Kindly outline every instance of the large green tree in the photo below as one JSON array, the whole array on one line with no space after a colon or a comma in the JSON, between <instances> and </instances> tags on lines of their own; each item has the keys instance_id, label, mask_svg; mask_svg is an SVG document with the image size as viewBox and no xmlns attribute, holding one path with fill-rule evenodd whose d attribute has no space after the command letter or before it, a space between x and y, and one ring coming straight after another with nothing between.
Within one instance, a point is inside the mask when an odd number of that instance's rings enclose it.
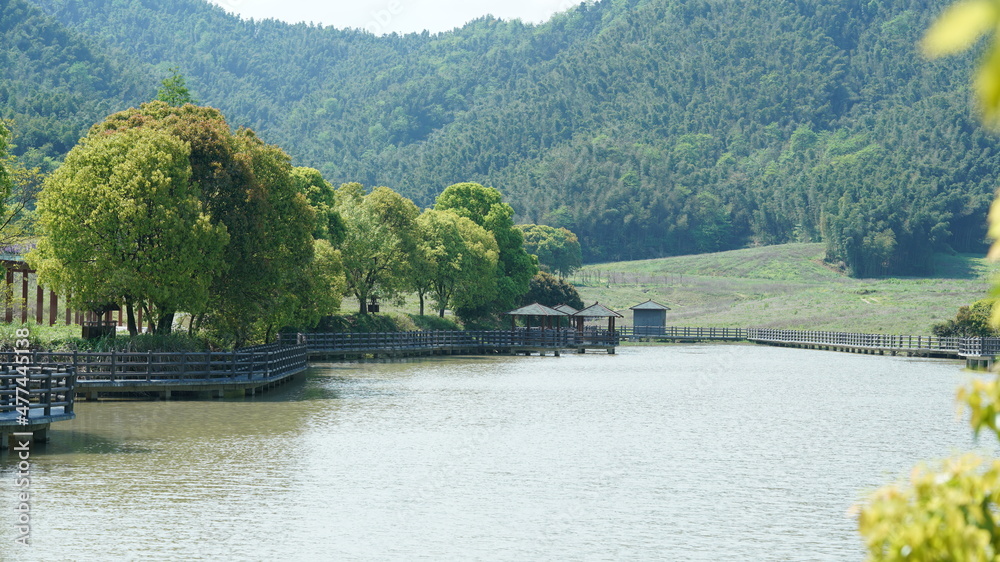
<instances>
[{"instance_id":1,"label":"large green tree","mask_svg":"<svg viewBox=\"0 0 1000 562\"><path fill-rule=\"evenodd\" d=\"M517 227L523 233L525 250L529 253L536 256L540 267L561 277L567 277L582 266L582 255L580 243L576 235L566 228L555 228L545 225L525 224Z\"/></svg>"},{"instance_id":2,"label":"large green tree","mask_svg":"<svg viewBox=\"0 0 1000 562\"><path fill-rule=\"evenodd\" d=\"M536 260L524 250L522 233L513 224L514 211L503 199L499 190L471 182L450 185L436 199L434 210L449 210L483 227L494 236L499 250L497 269L497 289L493 298L476 304L463 307L463 315L467 317L483 316L493 313L502 313L515 307L522 295L528 291L530 279L538 272Z\"/></svg>"},{"instance_id":3,"label":"large green tree","mask_svg":"<svg viewBox=\"0 0 1000 562\"><path fill-rule=\"evenodd\" d=\"M418 234L415 263L424 265L412 273L418 287L427 287L434 299L439 316L443 318L446 308L451 307L460 311L473 307L479 302L490 299L495 291L497 266L499 250L492 234L470 220L452 212L428 209L417 218ZM423 314L423 294L421 293L421 314Z\"/></svg>"},{"instance_id":4,"label":"large green tree","mask_svg":"<svg viewBox=\"0 0 1000 562\"><path fill-rule=\"evenodd\" d=\"M129 332L137 333L132 307L140 306L159 332L169 332L173 313L182 310L196 313L206 310L214 274L222 265L223 249L229 238L224 227L210 222L196 185L191 182L190 149L185 142L159 130L134 129L108 135L99 134L86 138L70 152L64 164L47 179L38 202L42 238L26 259L38 270L41 283L72 295L74 304L91 309L110 303L125 305L129 313Z\"/></svg>"},{"instance_id":5,"label":"large green tree","mask_svg":"<svg viewBox=\"0 0 1000 562\"><path fill-rule=\"evenodd\" d=\"M360 314L367 314L367 303L373 299L393 299L409 286L407 279L412 272L412 263L416 241L416 219L419 215L419 209L410 201L386 187L377 187L370 194L364 195L364 188L359 184L351 183L342 185L337 194L338 208L344 224L344 235L339 247L341 253L348 291L358 299Z\"/></svg>"},{"instance_id":6,"label":"large green tree","mask_svg":"<svg viewBox=\"0 0 1000 562\"><path fill-rule=\"evenodd\" d=\"M150 129L164 132L186 143L190 149L190 183L199 188L201 199L213 224L224 226L230 238L225 247L223 263L213 271L210 306L199 318L221 333L234 336L238 345L253 339L265 339L296 311L288 309L296 303L286 295L310 266L314 250L312 234L316 226L316 214L294 176L289 157L278 147L266 144L249 128L232 132L221 112L214 108L185 105L177 108L159 100L111 116L91 129L90 136L136 129Z\"/></svg>"}]
</instances>

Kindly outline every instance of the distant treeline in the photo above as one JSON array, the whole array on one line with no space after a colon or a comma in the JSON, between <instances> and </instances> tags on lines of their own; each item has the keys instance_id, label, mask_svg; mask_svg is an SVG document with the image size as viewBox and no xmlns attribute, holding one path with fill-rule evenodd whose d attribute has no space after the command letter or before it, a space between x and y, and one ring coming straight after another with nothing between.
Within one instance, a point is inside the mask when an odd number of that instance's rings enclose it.
<instances>
[{"instance_id":1,"label":"distant treeline","mask_svg":"<svg viewBox=\"0 0 1000 562\"><path fill-rule=\"evenodd\" d=\"M621 0L584 3L539 26L482 18L450 33L376 37L360 31L272 21L242 21L200 0L12 0L0 8L0 115L15 118L17 153L33 163L60 159L87 126L109 112L148 98L173 65L188 77L194 96L287 149L297 164L315 167L334 184L355 181L368 185L391 185L420 206L431 205L441 186L468 180L501 189L519 213L515 221L565 227L579 235L585 261L635 259L794 241L825 241L828 260L857 276L928 273L933 252L983 250L985 213L1000 174L1000 143L979 128L969 109L967 79L974 56L928 63L915 47L928 22L945 6L945 0Z\"/></svg>"}]
</instances>

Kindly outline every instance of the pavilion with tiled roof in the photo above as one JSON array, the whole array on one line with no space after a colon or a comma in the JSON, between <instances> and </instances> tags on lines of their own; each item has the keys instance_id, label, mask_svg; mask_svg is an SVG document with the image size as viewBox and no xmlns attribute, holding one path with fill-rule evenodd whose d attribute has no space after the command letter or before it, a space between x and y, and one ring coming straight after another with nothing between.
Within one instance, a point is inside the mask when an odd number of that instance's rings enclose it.
<instances>
[{"instance_id":1,"label":"pavilion with tiled roof","mask_svg":"<svg viewBox=\"0 0 1000 562\"><path fill-rule=\"evenodd\" d=\"M557 327L552 320L570 316L566 313L546 306L538 303L534 303L505 313L511 317L511 327L513 330L516 326L516 319L523 316L526 320L527 327L531 327L531 317L539 317L540 327L553 329Z\"/></svg>"},{"instance_id":2,"label":"pavilion with tiled roof","mask_svg":"<svg viewBox=\"0 0 1000 562\"><path fill-rule=\"evenodd\" d=\"M584 322L589 319L608 318L608 332L614 332L615 318L623 318L622 315L596 302L594 304L576 313L572 316L577 319L577 329L582 332L584 328Z\"/></svg>"}]
</instances>

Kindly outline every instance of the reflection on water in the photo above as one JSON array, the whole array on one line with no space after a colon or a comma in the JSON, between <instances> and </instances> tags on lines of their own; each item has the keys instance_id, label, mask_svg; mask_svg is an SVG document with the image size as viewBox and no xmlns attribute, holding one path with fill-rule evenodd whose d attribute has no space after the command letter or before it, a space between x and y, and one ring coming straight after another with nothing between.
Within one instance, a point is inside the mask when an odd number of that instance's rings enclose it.
<instances>
[{"instance_id":1,"label":"reflection on water","mask_svg":"<svg viewBox=\"0 0 1000 562\"><path fill-rule=\"evenodd\" d=\"M954 391L968 377L955 362L876 357L739 345L623 347L616 356L498 357L317 365L306 378L254 399L201 402L111 402L78 404L78 419L53 430L53 441L32 451L32 549L14 550L12 524L0 524L0 552L3 560L149 560L630 559L859 560L863 553L848 509L867 491L907 472L915 462L975 447L966 425L955 416ZM14 461L4 455L0 468L0 522L12 521Z\"/></svg>"}]
</instances>

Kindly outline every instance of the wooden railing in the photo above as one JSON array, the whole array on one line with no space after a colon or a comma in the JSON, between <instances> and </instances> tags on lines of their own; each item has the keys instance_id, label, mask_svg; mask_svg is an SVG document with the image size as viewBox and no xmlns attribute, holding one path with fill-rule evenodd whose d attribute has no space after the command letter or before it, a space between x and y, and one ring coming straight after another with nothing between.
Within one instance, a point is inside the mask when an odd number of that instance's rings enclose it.
<instances>
[{"instance_id":1,"label":"wooden railing","mask_svg":"<svg viewBox=\"0 0 1000 562\"><path fill-rule=\"evenodd\" d=\"M750 341L762 343L824 345L836 347L945 354L964 357L984 357L1000 355L1000 338L919 336L820 331L807 331L752 328L640 327L628 327L620 330L623 338L631 339L654 338L705 341Z\"/></svg>"},{"instance_id":2,"label":"wooden railing","mask_svg":"<svg viewBox=\"0 0 1000 562\"><path fill-rule=\"evenodd\" d=\"M75 400L76 376L72 368L59 368L34 366L28 367L27 376L20 373L11 365L0 370L0 415L6 422L17 417L11 415L22 411L25 405L34 413L41 409L43 416L53 416L53 408L62 408L61 414L72 414Z\"/></svg>"},{"instance_id":3,"label":"wooden railing","mask_svg":"<svg viewBox=\"0 0 1000 562\"><path fill-rule=\"evenodd\" d=\"M537 349L559 349L603 345L610 346L619 345L618 333L604 330L589 330L579 333L574 330L536 329L516 329L503 331L426 331L367 333L317 333L283 334L281 342L286 345L304 343L312 353L360 353L421 351L499 350L524 348Z\"/></svg>"},{"instance_id":4,"label":"wooden railing","mask_svg":"<svg viewBox=\"0 0 1000 562\"><path fill-rule=\"evenodd\" d=\"M195 383L200 382L238 382L268 379L307 368L307 351L304 345L283 346L272 344L229 352L35 352L31 353L32 365L65 365L73 367L81 387L96 383L145 382ZM0 363L9 364L13 362L13 352L0 352Z\"/></svg>"}]
</instances>

